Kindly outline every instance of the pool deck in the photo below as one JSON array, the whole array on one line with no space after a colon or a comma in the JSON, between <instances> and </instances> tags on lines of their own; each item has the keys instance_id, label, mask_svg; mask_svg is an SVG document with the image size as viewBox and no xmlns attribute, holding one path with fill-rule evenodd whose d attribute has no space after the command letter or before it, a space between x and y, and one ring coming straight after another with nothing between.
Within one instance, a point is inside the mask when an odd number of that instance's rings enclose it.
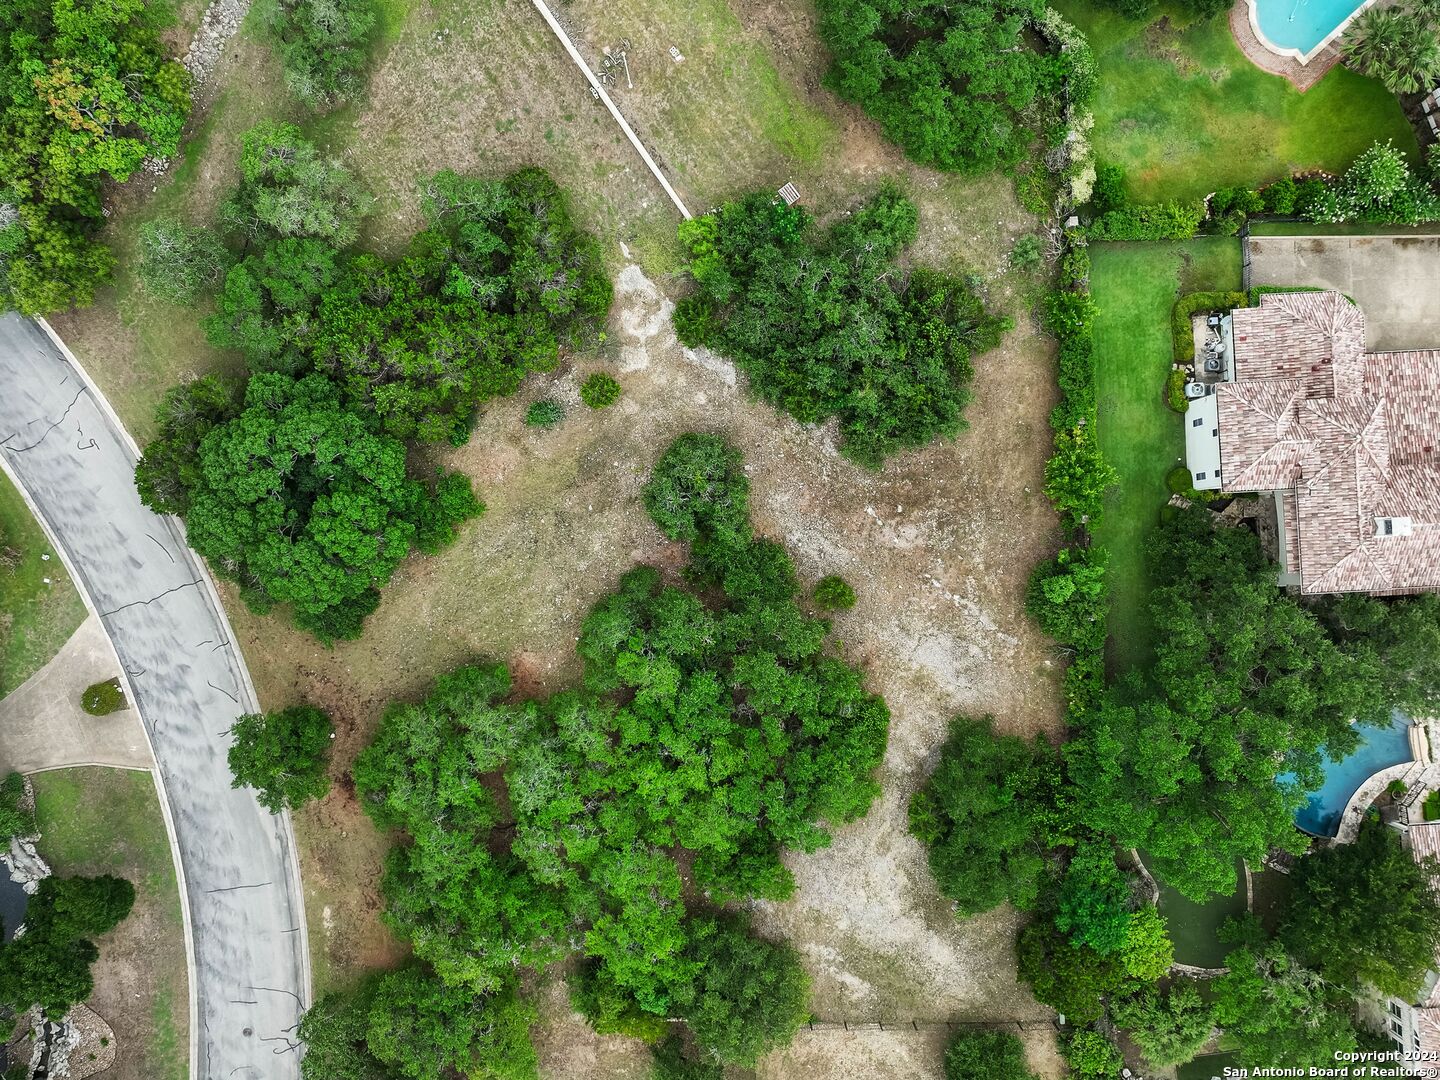
<instances>
[{"instance_id":1,"label":"pool deck","mask_svg":"<svg viewBox=\"0 0 1440 1080\"><path fill-rule=\"evenodd\" d=\"M1302 93L1311 88L1341 60L1342 56L1338 38L1326 46L1306 63L1301 63L1298 58L1278 54L1257 36L1251 21L1249 0L1236 0L1229 13L1229 25L1238 46L1249 60L1264 71L1283 77Z\"/></svg>"}]
</instances>

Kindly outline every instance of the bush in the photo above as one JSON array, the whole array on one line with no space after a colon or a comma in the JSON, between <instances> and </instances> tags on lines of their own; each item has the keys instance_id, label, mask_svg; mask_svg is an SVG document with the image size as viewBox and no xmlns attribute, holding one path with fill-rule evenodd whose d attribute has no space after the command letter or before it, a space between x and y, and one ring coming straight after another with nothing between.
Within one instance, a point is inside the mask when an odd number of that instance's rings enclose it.
<instances>
[{"instance_id":1,"label":"bush","mask_svg":"<svg viewBox=\"0 0 1440 1080\"><path fill-rule=\"evenodd\" d=\"M1103 649L1106 635L1105 623L1108 600L1105 576L1106 553L1104 549L1068 547L1061 550L1053 560L1037 565L1031 575L1026 598L1026 611L1044 631L1059 642L1079 650Z\"/></svg>"},{"instance_id":2,"label":"bush","mask_svg":"<svg viewBox=\"0 0 1440 1080\"><path fill-rule=\"evenodd\" d=\"M1096 1032L1088 1030L1078 1030L1073 1032L1063 1046L1065 1057L1077 1076L1083 1078L1103 1078L1111 1080L1119 1076L1123 1063L1122 1055L1112 1042Z\"/></svg>"},{"instance_id":3,"label":"bush","mask_svg":"<svg viewBox=\"0 0 1440 1080\"><path fill-rule=\"evenodd\" d=\"M820 579L815 586L813 595L817 605L823 609L834 610L847 610L854 607L857 598L853 589L845 579L838 575L829 575Z\"/></svg>"},{"instance_id":4,"label":"bush","mask_svg":"<svg viewBox=\"0 0 1440 1080\"><path fill-rule=\"evenodd\" d=\"M560 423L564 416L564 408L559 402L547 398L532 403L527 410L524 421L527 426L545 428L550 428Z\"/></svg>"},{"instance_id":5,"label":"bush","mask_svg":"<svg viewBox=\"0 0 1440 1080\"><path fill-rule=\"evenodd\" d=\"M24 778L19 772L11 772L0 779L0 848L5 848L13 838L33 836L37 829L32 811L24 806L26 799L26 787Z\"/></svg>"},{"instance_id":6,"label":"bush","mask_svg":"<svg viewBox=\"0 0 1440 1080\"><path fill-rule=\"evenodd\" d=\"M1187 411L1188 403L1185 393L1185 388L1187 381L1187 373L1181 368L1172 368L1168 374L1165 386L1165 398L1168 407L1174 411L1183 415Z\"/></svg>"},{"instance_id":7,"label":"bush","mask_svg":"<svg viewBox=\"0 0 1440 1080\"><path fill-rule=\"evenodd\" d=\"M1172 309L1171 317L1174 361L1178 363L1189 364L1195 360L1194 343L1191 319L1193 315L1200 313L1221 312L1248 306L1249 301L1246 292L1200 291L1186 294L1177 299Z\"/></svg>"},{"instance_id":8,"label":"bush","mask_svg":"<svg viewBox=\"0 0 1440 1080\"><path fill-rule=\"evenodd\" d=\"M1202 202L1173 202L1132 205L1103 214L1089 226L1088 233L1092 240L1161 240L1188 239L1195 236L1207 212Z\"/></svg>"},{"instance_id":9,"label":"bush","mask_svg":"<svg viewBox=\"0 0 1440 1080\"><path fill-rule=\"evenodd\" d=\"M1295 212L1298 190L1295 181L1288 176L1267 186L1261 192L1265 211L1272 214L1286 216Z\"/></svg>"},{"instance_id":10,"label":"bush","mask_svg":"<svg viewBox=\"0 0 1440 1080\"><path fill-rule=\"evenodd\" d=\"M1328 223L1359 221L1375 223L1412 225L1440 219L1440 194L1421 177L1414 174L1404 153L1389 142L1374 144L1354 161L1344 175L1315 194L1301 213L1309 220Z\"/></svg>"},{"instance_id":11,"label":"bush","mask_svg":"<svg viewBox=\"0 0 1440 1080\"><path fill-rule=\"evenodd\" d=\"M139 238L140 248L138 276L147 290L158 297L175 304L192 304L201 293L214 287L222 280L230 256L212 229L188 226L174 219L158 218L146 222L140 229Z\"/></svg>"},{"instance_id":12,"label":"bush","mask_svg":"<svg viewBox=\"0 0 1440 1080\"><path fill-rule=\"evenodd\" d=\"M1034 234L1025 234L1016 239L1009 256L1009 264L1012 269L1023 272L1031 271L1039 267L1043 261L1043 252L1040 238Z\"/></svg>"},{"instance_id":13,"label":"bush","mask_svg":"<svg viewBox=\"0 0 1440 1080\"><path fill-rule=\"evenodd\" d=\"M1018 1037L1009 1032L978 1029L969 1031L962 1030L953 1037L947 1047L944 1060L944 1080L1036 1080L1026 1064L1023 1044Z\"/></svg>"},{"instance_id":14,"label":"bush","mask_svg":"<svg viewBox=\"0 0 1440 1080\"><path fill-rule=\"evenodd\" d=\"M1118 473L1104 459L1089 426L1078 426L1072 430L1056 433L1054 452L1046 464L1044 491L1068 528L1092 528L1100 521L1105 491L1119 481Z\"/></svg>"},{"instance_id":15,"label":"bush","mask_svg":"<svg viewBox=\"0 0 1440 1080\"><path fill-rule=\"evenodd\" d=\"M1440 789L1427 794L1423 804L1424 821L1440 820Z\"/></svg>"},{"instance_id":16,"label":"bush","mask_svg":"<svg viewBox=\"0 0 1440 1080\"><path fill-rule=\"evenodd\" d=\"M1099 216L1122 208L1126 202L1125 184L1126 180L1124 169L1121 165L1109 162L1098 162L1096 168L1096 177L1091 196L1091 206Z\"/></svg>"},{"instance_id":17,"label":"bush","mask_svg":"<svg viewBox=\"0 0 1440 1080\"><path fill-rule=\"evenodd\" d=\"M580 394L582 401L591 408L598 410L608 407L618 399L621 393L621 387L618 381L606 373L596 372L587 377L581 385Z\"/></svg>"},{"instance_id":18,"label":"bush","mask_svg":"<svg viewBox=\"0 0 1440 1080\"><path fill-rule=\"evenodd\" d=\"M1210 502L1217 498L1216 491L1201 491L1194 488L1191 473L1185 465L1177 465L1166 474L1166 488L1173 494L1182 496L1191 501L1202 504Z\"/></svg>"},{"instance_id":19,"label":"bush","mask_svg":"<svg viewBox=\"0 0 1440 1080\"><path fill-rule=\"evenodd\" d=\"M104 716L126 708L127 704L121 687L117 677L90 686L82 693L81 704L86 713L96 716Z\"/></svg>"}]
</instances>

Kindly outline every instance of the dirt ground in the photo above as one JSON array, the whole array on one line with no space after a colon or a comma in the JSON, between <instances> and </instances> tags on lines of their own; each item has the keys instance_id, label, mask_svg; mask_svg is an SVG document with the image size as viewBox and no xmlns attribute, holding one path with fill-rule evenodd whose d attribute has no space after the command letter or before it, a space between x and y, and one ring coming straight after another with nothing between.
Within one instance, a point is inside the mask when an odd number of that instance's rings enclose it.
<instances>
[{"instance_id":1,"label":"dirt ground","mask_svg":"<svg viewBox=\"0 0 1440 1080\"><path fill-rule=\"evenodd\" d=\"M667 317L679 289L673 210L527 2L415 1L387 45L363 103L309 127L316 138L349 162L382 199L365 242L393 251L419 223L415 181L441 167L491 173L539 163L570 191L577 219L602 239L618 288L606 343L489 407L468 445L441 458L470 475L489 510L442 556L405 562L360 641L327 650L273 618L253 617L227 592L227 607L267 708L309 699L337 719L333 794L297 815L318 989L346 982L363 967L393 964L402 952L380 924L377 885L385 843L360 812L344 772L391 698L418 695L437 673L480 655L506 659L524 693L550 693L578 677L574 643L582 616L637 561L683 562L650 524L637 497L654 461L674 437L689 430L723 431L746 455L757 531L785 541L804 581L839 572L855 585L860 603L836 621L837 636L894 713L880 799L867 818L840 831L832 849L791 861L800 889L790 903L755 907L760 926L795 941L814 977L816 1018L849 1022L1037 1017L1045 1013L1014 980L1014 916L1004 911L960 923L937 896L920 848L905 832L906 801L932 765L948 719L958 711L993 712L1002 731L1059 732L1058 668L1049 645L1022 613L1025 577L1059 538L1041 487L1054 392L1052 348L1025 313L1032 284L1003 273L1012 240L1032 226L1000 177L965 181L908 165L869 123L819 88L822 60L808 5L707 0L677 8L651 0L571 0L562 13L593 61L601 44L631 36L637 87L613 92L696 210L747 190L795 180L813 213L831 217L894 176L922 208L913 260L977 276L993 305L1017 317L1018 329L978 361L970 431L869 473L839 457L832 429L809 430L749 399L728 362L678 346ZM229 362L200 341L192 314L155 305L126 278L93 308L62 320L61 330L144 440L154 402L173 378ZM183 164L151 197L120 201L119 237L158 206L203 221L229 184L237 136L253 116L288 111L272 64L253 40L240 40L218 76L217 100ZM568 1012L562 989L550 986L539 1042L547 1076L623 1076L638 1047L593 1035ZM851 1046L808 1036L763 1075L848 1076ZM613 408L595 413L578 403L578 382L597 368L615 373L625 392ZM566 421L548 433L523 426L525 406L544 395L566 403ZM664 53L672 42L687 57L677 66Z\"/></svg>"}]
</instances>

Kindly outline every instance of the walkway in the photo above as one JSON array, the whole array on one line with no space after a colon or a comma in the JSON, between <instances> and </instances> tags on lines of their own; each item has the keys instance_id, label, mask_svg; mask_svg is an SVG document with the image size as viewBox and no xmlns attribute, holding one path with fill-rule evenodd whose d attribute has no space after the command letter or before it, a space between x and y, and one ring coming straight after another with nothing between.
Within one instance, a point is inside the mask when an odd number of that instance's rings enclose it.
<instances>
[{"instance_id":1,"label":"walkway","mask_svg":"<svg viewBox=\"0 0 1440 1080\"><path fill-rule=\"evenodd\" d=\"M295 1080L300 1073L292 1033L309 998L309 969L302 895L289 818L264 813L248 790L233 791L226 759L229 727L240 713L257 709L250 680L210 581L188 548L178 521L158 517L141 506L133 484L134 444L85 376L34 323L11 314L0 316L0 461L29 500L115 646L158 763L186 911L191 969L191 1080Z\"/></svg>"},{"instance_id":2,"label":"walkway","mask_svg":"<svg viewBox=\"0 0 1440 1080\"><path fill-rule=\"evenodd\" d=\"M0 774L15 771L26 773L73 766L96 765L152 770L154 762L137 710L130 708L102 717L89 716L80 706L80 696L88 686L120 675L115 652L98 618L91 614L50 662L13 692L0 700Z\"/></svg>"},{"instance_id":3,"label":"walkway","mask_svg":"<svg viewBox=\"0 0 1440 1080\"><path fill-rule=\"evenodd\" d=\"M1328 45L1308 62L1303 64L1295 57L1281 55L1273 51L1259 39L1251 22L1250 0L1236 0L1228 15L1230 28L1239 48L1249 60L1264 71L1284 77L1299 91L1303 93L1312 87L1340 61L1342 54L1336 42Z\"/></svg>"}]
</instances>

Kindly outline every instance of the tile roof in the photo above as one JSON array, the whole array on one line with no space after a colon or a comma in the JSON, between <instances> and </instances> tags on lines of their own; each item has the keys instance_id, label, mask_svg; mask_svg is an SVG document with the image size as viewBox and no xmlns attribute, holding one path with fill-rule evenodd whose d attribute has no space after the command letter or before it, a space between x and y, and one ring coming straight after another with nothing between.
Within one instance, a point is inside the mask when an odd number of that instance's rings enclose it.
<instances>
[{"instance_id":1,"label":"tile roof","mask_svg":"<svg viewBox=\"0 0 1440 1080\"><path fill-rule=\"evenodd\" d=\"M1366 592L1379 594L1440 590L1440 397L1440 350L1365 353L1363 313L1337 292L1266 294L1258 307L1233 311L1235 381L1217 386L1223 492L1286 491L1287 546L1304 593ZM1410 518L1410 534L1376 537L1376 518Z\"/></svg>"}]
</instances>

